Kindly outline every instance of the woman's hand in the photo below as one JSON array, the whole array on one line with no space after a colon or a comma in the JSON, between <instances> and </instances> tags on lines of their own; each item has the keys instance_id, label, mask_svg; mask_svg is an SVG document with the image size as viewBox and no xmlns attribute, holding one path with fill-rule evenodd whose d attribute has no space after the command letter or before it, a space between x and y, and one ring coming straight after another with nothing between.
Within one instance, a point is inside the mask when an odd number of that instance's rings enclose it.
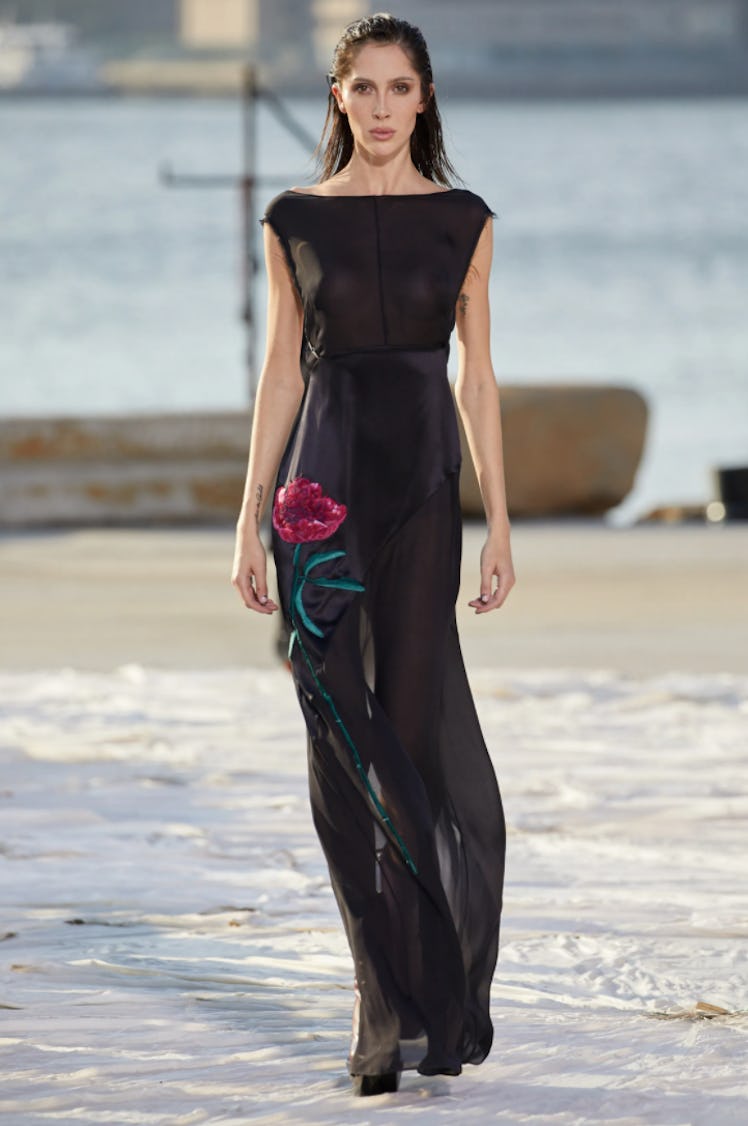
<instances>
[{"instance_id":1,"label":"woman's hand","mask_svg":"<svg viewBox=\"0 0 748 1126\"><path fill-rule=\"evenodd\" d=\"M263 614L272 614L279 606L268 596L266 572L266 552L258 533L253 531L248 533L240 525L237 529L236 543L231 581L238 591L246 607Z\"/></svg>"},{"instance_id":2,"label":"woman's hand","mask_svg":"<svg viewBox=\"0 0 748 1126\"><path fill-rule=\"evenodd\" d=\"M479 597L470 601L469 605L479 614L498 608L503 604L515 582L515 577L511 554L511 550L508 536L493 537L489 535L481 551L480 560L481 584ZM497 580L496 588L492 590L494 575Z\"/></svg>"}]
</instances>

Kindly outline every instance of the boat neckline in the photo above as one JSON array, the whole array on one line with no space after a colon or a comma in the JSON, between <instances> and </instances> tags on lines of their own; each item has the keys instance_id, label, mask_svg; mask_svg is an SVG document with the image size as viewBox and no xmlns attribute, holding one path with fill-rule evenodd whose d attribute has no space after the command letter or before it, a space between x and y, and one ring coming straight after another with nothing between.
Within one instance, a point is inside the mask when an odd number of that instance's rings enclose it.
<instances>
[{"instance_id":1,"label":"boat neckline","mask_svg":"<svg viewBox=\"0 0 748 1126\"><path fill-rule=\"evenodd\" d=\"M448 195L454 192L464 190L457 188L449 188L436 191L412 193L388 193L340 194L332 195L287 189L284 194L288 194L319 199L388 199L419 198Z\"/></svg>"}]
</instances>

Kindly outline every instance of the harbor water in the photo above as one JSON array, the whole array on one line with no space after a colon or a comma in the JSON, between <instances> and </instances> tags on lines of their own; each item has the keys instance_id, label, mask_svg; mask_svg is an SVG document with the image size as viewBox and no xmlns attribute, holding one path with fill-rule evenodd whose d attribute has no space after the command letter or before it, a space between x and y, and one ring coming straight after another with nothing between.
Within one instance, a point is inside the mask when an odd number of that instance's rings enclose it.
<instances>
[{"instance_id":1,"label":"harbor water","mask_svg":"<svg viewBox=\"0 0 748 1126\"><path fill-rule=\"evenodd\" d=\"M491 290L493 363L499 382L602 382L634 386L646 395L652 412L647 447L636 488L618 515L630 519L657 504L706 500L713 494L712 467L748 463L748 207L748 115L744 100L714 99L702 101L443 102L448 151L467 186L480 193L496 212ZM241 314L243 257L240 196L236 185L168 188L158 178L165 161L180 173L239 175L242 162L239 106L226 99L4 100L0 104L0 411L4 416L240 408L247 403L246 340ZM257 195L258 212L281 187L312 182L314 171L307 152L262 109L259 118L259 163L268 180ZM324 101L291 101L290 108L313 134L319 135ZM264 328L262 267L257 284L257 354L262 359ZM261 229L256 223L256 251L261 260Z\"/></svg>"}]
</instances>

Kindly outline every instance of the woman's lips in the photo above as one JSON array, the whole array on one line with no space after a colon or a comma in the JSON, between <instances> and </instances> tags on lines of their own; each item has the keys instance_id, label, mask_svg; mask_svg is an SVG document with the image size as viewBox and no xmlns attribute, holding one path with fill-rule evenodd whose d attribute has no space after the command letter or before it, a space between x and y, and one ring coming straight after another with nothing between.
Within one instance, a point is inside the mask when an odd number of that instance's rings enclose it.
<instances>
[{"instance_id":1,"label":"woman's lips","mask_svg":"<svg viewBox=\"0 0 748 1126\"><path fill-rule=\"evenodd\" d=\"M394 130L390 129L371 129L371 135L377 139L387 139L394 135Z\"/></svg>"}]
</instances>

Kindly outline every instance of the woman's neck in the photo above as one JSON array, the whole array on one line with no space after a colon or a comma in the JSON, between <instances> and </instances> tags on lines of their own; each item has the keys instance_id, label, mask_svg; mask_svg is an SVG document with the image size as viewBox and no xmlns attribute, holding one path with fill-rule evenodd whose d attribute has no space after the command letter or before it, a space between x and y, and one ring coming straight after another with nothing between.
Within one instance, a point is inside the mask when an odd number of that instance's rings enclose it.
<instances>
[{"instance_id":1,"label":"woman's neck","mask_svg":"<svg viewBox=\"0 0 748 1126\"><path fill-rule=\"evenodd\" d=\"M384 163L375 163L355 151L346 167L325 183L337 191L341 190L347 194L365 195L410 194L425 190L430 181L419 173L412 161L409 151L396 156Z\"/></svg>"}]
</instances>

